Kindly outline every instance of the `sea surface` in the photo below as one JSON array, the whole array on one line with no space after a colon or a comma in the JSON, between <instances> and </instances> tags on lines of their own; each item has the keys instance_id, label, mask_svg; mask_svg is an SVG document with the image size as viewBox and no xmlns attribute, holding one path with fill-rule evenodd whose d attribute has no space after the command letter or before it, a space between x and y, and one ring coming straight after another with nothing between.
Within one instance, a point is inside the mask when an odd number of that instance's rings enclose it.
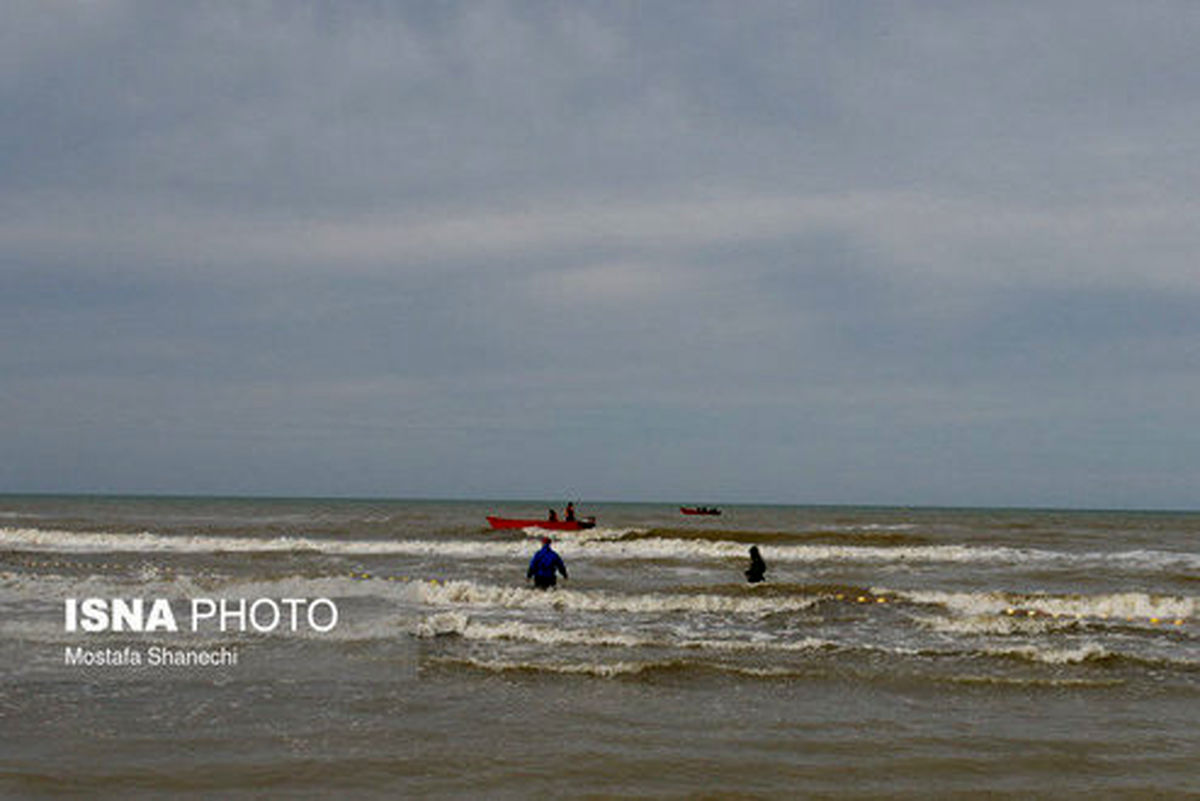
<instances>
[{"instance_id":1,"label":"sea surface","mask_svg":"<svg viewBox=\"0 0 1200 801\"><path fill-rule=\"evenodd\" d=\"M552 501L422 501L0 496L0 796L11 798L823 798L1200 799L1200 513L725 505L720 517L684 517L675 504L579 503L579 513L598 518L595 530L552 535L571 577L547 593L528 588L524 576L541 531L488 531L485 514L540 518ZM196 599L265 600L330 598L339 616L329 630L283 624L269 632L190 628L189 605ZM166 599L178 616L179 631L67 631L66 601L86 599ZM237 651L234 666L67 665L70 649L148 651L154 647L194 652ZM751 586L742 577L753 544L768 562L767 582Z\"/></svg>"}]
</instances>

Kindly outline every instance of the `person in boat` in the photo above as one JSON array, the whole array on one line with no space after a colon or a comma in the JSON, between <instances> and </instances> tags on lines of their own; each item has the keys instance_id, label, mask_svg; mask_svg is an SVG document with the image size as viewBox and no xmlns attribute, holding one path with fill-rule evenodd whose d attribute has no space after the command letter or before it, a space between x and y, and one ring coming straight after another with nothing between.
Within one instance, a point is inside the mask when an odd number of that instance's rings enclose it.
<instances>
[{"instance_id":1,"label":"person in boat","mask_svg":"<svg viewBox=\"0 0 1200 801\"><path fill-rule=\"evenodd\" d=\"M757 546L753 546L749 549L750 561L749 568L745 571L745 575L749 583L758 583L764 581L767 566L761 555Z\"/></svg>"},{"instance_id":2,"label":"person in boat","mask_svg":"<svg viewBox=\"0 0 1200 801\"><path fill-rule=\"evenodd\" d=\"M555 509L551 508L548 511L548 521L557 521L558 519L557 513Z\"/></svg>"},{"instance_id":3,"label":"person in boat","mask_svg":"<svg viewBox=\"0 0 1200 801\"><path fill-rule=\"evenodd\" d=\"M573 502L569 502L566 506L565 513L565 521L575 521L576 517L575 512L575 508Z\"/></svg>"},{"instance_id":4,"label":"person in boat","mask_svg":"<svg viewBox=\"0 0 1200 801\"><path fill-rule=\"evenodd\" d=\"M542 547L531 559L527 572L527 580L532 579L536 588L544 590L556 586L556 574L560 572L565 580L569 577L563 559L551 548L551 539L547 537L541 537Z\"/></svg>"}]
</instances>

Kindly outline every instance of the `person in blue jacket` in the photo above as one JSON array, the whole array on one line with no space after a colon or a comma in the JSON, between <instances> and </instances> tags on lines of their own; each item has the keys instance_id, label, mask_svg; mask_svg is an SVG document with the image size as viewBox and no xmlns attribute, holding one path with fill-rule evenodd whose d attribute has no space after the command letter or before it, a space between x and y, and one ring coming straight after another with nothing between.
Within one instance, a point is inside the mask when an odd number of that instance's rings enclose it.
<instances>
[{"instance_id":1,"label":"person in blue jacket","mask_svg":"<svg viewBox=\"0 0 1200 801\"><path fill-rule=\"evenodd\" d=\"M560 556L551 548L551 539L547 537L541 537L542 547L532 558L527 571L527 579L532 578L536 588L545 590L556 585L556 572L561 572L564 579L569 577L564 563Z\"/></svg>"}]
</instances>

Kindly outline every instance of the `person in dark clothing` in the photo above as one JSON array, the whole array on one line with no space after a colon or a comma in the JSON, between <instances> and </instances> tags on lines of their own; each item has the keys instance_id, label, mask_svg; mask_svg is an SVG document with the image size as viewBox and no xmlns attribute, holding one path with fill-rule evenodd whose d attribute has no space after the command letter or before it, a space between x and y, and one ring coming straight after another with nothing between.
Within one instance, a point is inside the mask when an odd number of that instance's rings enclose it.
<instances>
[{"instance_id":1,"label":"person in dark clothing","mask_svg":"<svg viewBox=\"0 0 1200 801\"><path fill-rule=\"evenodd\" d=\"M548 521L557 521L558 519L555 509L552 508L548 510Z\"/></svg>"},{"instance_id":2,"label":"person in dark clothing","mask_svg":"<svg viewBox=\"0 0 1200 801\"><path fill-rule=\"evenodd\" d=\"M560 571L564 579L568 578L567 570L562 559L551 547L551 540L548 536L541 539L542 547L531 559L527 572L527 579L532 579L536 588L544 590L556 585L556 573Z\"/></svg>"},{"instance_id":3,"label":"person in dark clothing","mask_svg":"<svg viewBox=\"0 0 1200 801\"><path fill-rule=\"evenodd\" d=\"M761 555L757 546L753 546L749 549L750 559L750 563L749 567L745 572L748 583L757 583L763 581L767 566Z\"/></svg>"},{"instance_id":4,"label":"person in dark clothing","mask_svg":"<svg viewBox=\"0 0 1200 801\"><path fill-rule=\"evenodd\" d=\"M575 508L573 502L568 502L565 511L565 521L573 521L576 519L575 512Z\"/></svg>"}]
</instances>

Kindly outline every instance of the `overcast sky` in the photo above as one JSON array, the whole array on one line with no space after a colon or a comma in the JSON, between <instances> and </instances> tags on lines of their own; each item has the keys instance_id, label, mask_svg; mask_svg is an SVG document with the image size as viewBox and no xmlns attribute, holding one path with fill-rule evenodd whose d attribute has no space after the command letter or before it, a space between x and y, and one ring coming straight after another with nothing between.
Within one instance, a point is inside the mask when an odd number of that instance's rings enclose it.
<instances>
[{"instance_id":1,"label":"overcast sky","mask_svg":"<svg viewBox=\"0 0 1200 801\"><path fill-rule=\"evenodd\" d=\"M844 503L1195 508L1200 502L1200 4L1193 2L745 2L205 3L40 2L4 2L0 27L0 492L58 491Z\"/></svg>"}]
</instances>

